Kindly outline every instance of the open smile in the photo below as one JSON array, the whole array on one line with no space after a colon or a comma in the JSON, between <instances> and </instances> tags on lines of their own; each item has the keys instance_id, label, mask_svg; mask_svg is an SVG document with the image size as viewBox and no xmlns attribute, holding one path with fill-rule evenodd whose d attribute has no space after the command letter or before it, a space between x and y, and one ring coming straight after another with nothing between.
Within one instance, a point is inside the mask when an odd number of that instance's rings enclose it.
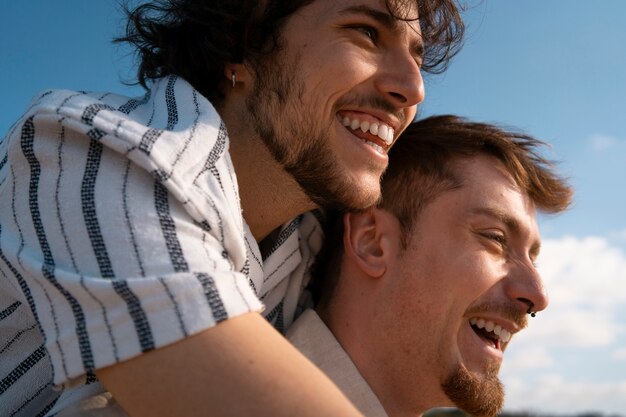
<instances>
[{"instance_id":1,"label":"open smile","mask_svg":"<svg viewBox=\"0 0 626 417\"><path fill-rule=\"evenodd\" d=\"M360 139L365 143L373 148L378 152L382 154L386 154L394 140L395 131L390 125L378 120L368 120L366 116L360 117L352 113L351 115L347 115L339 116L341 124L349 130L352 134Z\"/></svg>"},{"instance_id":2,"label":"open smile","mask_svg":"<svg viewBox=\"0 0 626 417\"><path fill-rule=\"evenodd\" d=\"M503 351L506 346L512 337L512 333L492 321L474 317L469 320L470 325L473 331L483 340L498 350Z\"/></svg>"}]
</instances>

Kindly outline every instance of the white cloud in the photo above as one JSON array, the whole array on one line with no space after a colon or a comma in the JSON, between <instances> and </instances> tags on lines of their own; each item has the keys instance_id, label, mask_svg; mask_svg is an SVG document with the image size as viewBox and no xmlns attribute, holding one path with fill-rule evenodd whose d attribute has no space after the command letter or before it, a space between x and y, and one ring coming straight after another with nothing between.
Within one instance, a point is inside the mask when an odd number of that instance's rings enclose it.
<instances>
[{"instance_id":1,"label":"white cloud","mask_svg":"<svg viewBox=\"0 0 626 417\"><path fill-rule=\"evenodd\" d=\"M506 352L505 358L501 374L503 378L527 372L531 370L549 368L556 362L546 346L538 345L533 346L527 346L522 349L513 349ZM517 345L514 342L511 346Z\"/></svg>"},{"instance_id":2,"label":"white cloud","mask_svg":"<svg viewBox=\"0 0 626 417\"><path fill-rule=\"evenodd\" d=\"M561 239L552 239L544 242L539 261L539 269L550 292L551 301L561 307L565 306L593 308L610 307L622 303L626 303L626 256L622 250L609 244L607 239L596 237L589 237L581 239L570 237L565 237Z\"/></svg>"},{"instance_id":3,"label":"white cloud","mask_svg":"<svg viewBox=\"0 0 626 417\"><path fill-rule=\"evenodd\" d=\"M609 238L614 241L621 243L625 243L626 241L626 229L622 229L624 230L613 231L615 232L610 233Z\"/></svg>"},{"instance_id":4,"label":"white cloud","mask_svg":"<svg viewBox=\"0 0 626 417\"><path fill-rule=\"evenodd\" d=\"M522 346L526 349L536 343L540 343L545 346L556 347L574 347L578 348L597 347L607 347L614 343L619 335L623 334L626 328L622 319L614 314L603 306L581 306L571 307L567 306L561 307L552 305L551 310L538 314L536 318L530 320L528 329L515 336L515 346Z\"/></svg>"},{"instance_id":5,"label":"white cloud","mask_svg":"<svg viewBox=\"0 0 626 417\"><path fill-rule=\"evenodd\" d=\"M529 321L529 328L518 335L513 345L521 345L525 348L539 341L546 346L556 346L597 347L610 346L618 336L626 332L626 320L620 312L626 305L626 255L618 248L611 246L606 239L595 237L581 238L565 237L545 241L539 261L539 269L544 279L550 298L550 304L547 310L538 314L536 318Z\"/></svg>"},{"instance_id":6,"label":"white cloud","mask_svg":"<svg viewBox=\"0 0 626 417\"><path fill-rule=\"evenodd\" d=\"M535 377L530 385L527 380L521 378L513 379L506 384L507 396L504 408L511 411L534 410L545 412L562 414L567 413L580 413L586 411L601 411L605 413L617 413L622 414L626 408L626 379L619 382L610 382L600 383L588 380L578 381L569 381L558 375L546 373Z\"/></svg>"},{"instance_id":7,"label":"white cloud","mask_svg":"<svg viewBox=\"0 0 626 417\"><path fill-rule=\"evenodd\" d=\"M595 134L590 137L589 141L592 149L597 152L603 152L609 150L619 144L619 139L610 136L599 134Z\"/></svg>"},{"instance_id":8,"label":"white cloud","mask_svg":"<svg viewBox=\"0 0 626 417\"><path fill-rule=\"evenodd\" d=\"M604 238L596 237L579 238L566 237L544 241L538 267L544 278L550 298L549 308L529 320L529 327L514 337L505 357L501 375L507 390L507 409L559 414L592 411L623 414L626 409L626 319L626 253ZM594 365L587 365L591 357ZM612 376L606 375L607 370L611 370Z\"/></svg>"},{"instance_id":9,"label":"white cloud","mask_svg":"<svg viewBox=\"0 0 626 417\"><path fill-rule=\"evenodd\" d=\"M616 350L615 350L612 355L615 360L622 361L626 361L626 348L621 348Z\"/></svg>"}]
</instances>

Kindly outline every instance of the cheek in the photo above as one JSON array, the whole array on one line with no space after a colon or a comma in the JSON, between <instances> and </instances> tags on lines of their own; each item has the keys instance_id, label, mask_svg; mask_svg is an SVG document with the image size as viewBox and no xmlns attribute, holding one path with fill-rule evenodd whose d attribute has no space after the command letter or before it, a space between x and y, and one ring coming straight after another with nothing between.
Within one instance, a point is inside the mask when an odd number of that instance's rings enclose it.
<instances>
[{"instance_id":1,"label":"cheek","mask_svg":"<svg viewBox=\"0 0 626 417\"><path fill-rule=\"evenodd\" d=\"M477 297L497 282L506 275L506 261L500 257L489 254L484 251L480 250L471 252L466 251L466 255L456 260L456 267L453 268L457 271L458 278L453 285L458 286L458 291L466 293L469 298Z\"/></svg>"},{"instance_id":2,"label":"cheek","mask_svg":"<svg viewBox=\"0 0 626 417\"><path fill-rule=\"evenodd\" d=\"M315 60L307 59L311 66L306 69L306 80L312 82L307 84L308 91L316 91L317 88L322 88L331 94L345 94L357 86L373 79L380 65L376 63L366 54L357 53L352 51L345 53L339 49L335 50L331 50L324 53L320 53L321 57Z\"/></svg>"},{"instance_id":3,"label":"cheek","mask_svg":"<svg viewBox=\"0 0 626 417\"><path fill-rule=\"evenodd\" d=\"M392 362L397 365L398 372L419 373L427 372L436 375L442 364L446 364L458 356L456 352L459 324L463 314L463 310L459 308L452 298L443 295L439 297L431 297L427 300L418 299L411 303L406 303L394 310L395 314L390 315L384 336L378 338L383 342L388 355L394 358Z\"/></svg>"},{"instance_id":4,"label":"cheek","mask_svg":"<svg viewBox=\"0 0 626 417\"><path fill-rule=\"evenodd\" d=\"M389 317L388 321L396 322L406 329L418 329L422 332L429 331L439 328L442 321L457 304L457 295L445 284L446 280L431 269L427 271L407 264L407 268L402 275L403 279L397 281L386 297L388 309L386 313Z\"/></svg>"}]
</instances>

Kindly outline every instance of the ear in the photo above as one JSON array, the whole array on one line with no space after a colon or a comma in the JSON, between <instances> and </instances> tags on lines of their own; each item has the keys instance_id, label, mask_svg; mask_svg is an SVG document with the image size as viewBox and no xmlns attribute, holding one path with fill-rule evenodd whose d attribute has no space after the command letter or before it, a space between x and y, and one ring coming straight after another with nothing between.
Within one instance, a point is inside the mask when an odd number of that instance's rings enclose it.
<instances>
[{"instance_id":1,"label":"ear","mask_svg":"<svg viewBox=\"0 0 626 417\"><path fill-rule=\"evenodd\" d=\"M380 278L386 273L397 255L400 241L400 228L399 223L395 216L385 210L377 208L371 208L362 212L354 213L348 213L344 215L344 248L345 256L359 269L368 276L375 278Z\"/></svg>"},{"instance_id":2,"label":"ear","mask_svg":"<svg viewBox=\"0 0 626 417\"><path fill-rule=\"evenodd\" d=\"M242 63L230 63L224 66L224 75L230 88L235 88L242 83L248 84L252 78L251 73L246 64ZM232 86L233 78L233 74L235 81L235 87Z\"/></svg>"}]
</instances>

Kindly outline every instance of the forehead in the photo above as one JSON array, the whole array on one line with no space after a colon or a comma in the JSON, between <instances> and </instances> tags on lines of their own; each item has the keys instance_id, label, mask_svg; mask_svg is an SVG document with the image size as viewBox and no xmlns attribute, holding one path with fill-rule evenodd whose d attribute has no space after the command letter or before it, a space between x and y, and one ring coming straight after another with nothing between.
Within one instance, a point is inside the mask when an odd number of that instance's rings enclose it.
<instances>
[{"instance_id":1,"label":"forehead","mask_svg":"<svg viewBox=\"0 0 626 417\"><path fill-rule=\"evenodd\" d=\"M515 182L503 164L494 157L483 155L464 159L456 163L454 169L462 184L457 196L460 201L459 208L468 214L483 215L490 215L533 234L538 234L536 220L536 206L530 197Z\"/></svg>"}]
</instances>

